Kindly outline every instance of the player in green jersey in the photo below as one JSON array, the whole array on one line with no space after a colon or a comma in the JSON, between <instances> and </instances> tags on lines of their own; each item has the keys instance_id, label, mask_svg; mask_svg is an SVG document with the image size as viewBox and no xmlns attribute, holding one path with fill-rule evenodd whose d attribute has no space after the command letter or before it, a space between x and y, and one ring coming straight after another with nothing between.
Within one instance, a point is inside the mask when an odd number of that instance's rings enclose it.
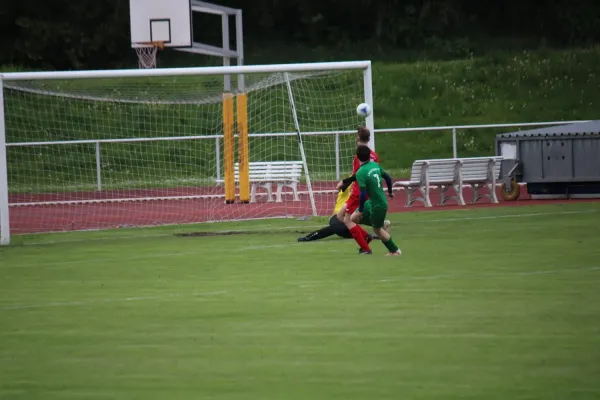
<instances>
[{"instance_id":1,"label":"player in green jersey","mask_svg":"<svg viewBox=\"0 0 600 400\"><path fill-rule=\"evenodd\" d=\"M389 251L388 256L397 256L401 255L401 251L393 240L388 232L383 229L388 208L388 202L383 188L382 181L385 180L388 188L388 194L393 198L392 183L391 178L378 163L370 160L370 148L361 144L357 149L357 157L362 164L356 174L356 182L360 189L360 200L358 209L352 216L352 221L357 224L371 225L375 232ZM365 250L361 249L358 254L372 254L371 249Z\"/></svg>"}]
</instances>

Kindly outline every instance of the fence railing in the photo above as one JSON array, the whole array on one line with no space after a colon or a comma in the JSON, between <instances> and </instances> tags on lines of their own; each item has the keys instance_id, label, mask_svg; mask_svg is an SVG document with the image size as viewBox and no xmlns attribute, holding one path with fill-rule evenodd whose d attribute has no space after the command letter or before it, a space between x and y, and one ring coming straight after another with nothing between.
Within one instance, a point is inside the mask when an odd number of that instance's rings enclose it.
<instances>
[{"instance_id":1,"label":"fence railing","mask_svg":"<svg viewBox=\"0 0 600 400\"><path fill-rule=\"evenodd\" d=\"M124 143L166 141L205 140L215 140L216 179L222 178L221 169L220 143L221 135L195 135L193 136L184 136L144 138L101 139L54 141L20 142L6 143L6 147L23 147L59 145L95 144L95 151L97 190L102 190L102 172L101 145L105 143ZM452 139L453 157L457 159L457 130L484 129L518 127L542 126L589 122L589 120L577 120L575 121L561 121L493 124L467 125L399 128L382 128L373 130L377 141L377 133L391 133L437 131L452 131ZM346 131L326 132L321 131L303 132L301 135L312 136L335 135L334 149L335 155L336 179L340 180L340 135L347 135L356 134L355 129ZM265 138L270 137L288 137L297 136L295 132L280 133L249 134L249 137Z\"/></svg>"}]
</instances>

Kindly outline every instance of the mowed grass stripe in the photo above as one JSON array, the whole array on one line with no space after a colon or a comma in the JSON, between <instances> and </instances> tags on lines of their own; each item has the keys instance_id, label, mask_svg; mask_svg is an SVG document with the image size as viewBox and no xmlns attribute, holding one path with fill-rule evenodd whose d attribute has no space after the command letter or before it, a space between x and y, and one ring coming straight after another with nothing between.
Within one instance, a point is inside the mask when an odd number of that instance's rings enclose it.
<instances>
[{"instance_id":1,"label":"mowed grass stripe","mask_svg":"<svg viewBox=\"0 0 600 400\"><path fill-rule=\"evenodd\" d=\"M383 245L374 241L375 256L358 257L353 241L335 239L295 246L295 232L200 238L137 238L3 248L2 261L39 267L1 269L0 302L2 307L60 302L86 302L75 306L0 309L0 397L57 399L78 398L349 399L442 398L446 399L567 398L593 398L599 396L600 293L598 212L558 213L597 209L595 204L575 204L566 206L505 208L393 215L394 233L406 254L399 258L383 258ZM537 217L471 219L477 217L541 213ZM61 258L73 263L45 268L47 262L60 262ZM159 254L193 253L170 257L150 257ZM246 251L242 247L283 245ZM103 259L107 262L86 263L86 259ZM445 219L453 221L416 223Z\"/></svg>"}]
</instances>

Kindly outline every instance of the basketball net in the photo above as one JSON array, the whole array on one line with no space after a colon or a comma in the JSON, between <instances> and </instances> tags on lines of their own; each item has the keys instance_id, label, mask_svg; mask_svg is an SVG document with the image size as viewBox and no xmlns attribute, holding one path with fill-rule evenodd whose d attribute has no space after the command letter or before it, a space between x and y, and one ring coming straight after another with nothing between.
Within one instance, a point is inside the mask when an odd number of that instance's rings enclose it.
<instances>
[{"instance_id":1,"label":"basketball net","mask_svg":"<svg viewBox=\"0 0 600 400\"><path fill-rule=\"evenodd\" d=\"M164 48L164 42L142 42L136 44L134 48L138 57L139 69L147 69L156 68L156 59L157 51Z\"/></svg>"}]
</instances>

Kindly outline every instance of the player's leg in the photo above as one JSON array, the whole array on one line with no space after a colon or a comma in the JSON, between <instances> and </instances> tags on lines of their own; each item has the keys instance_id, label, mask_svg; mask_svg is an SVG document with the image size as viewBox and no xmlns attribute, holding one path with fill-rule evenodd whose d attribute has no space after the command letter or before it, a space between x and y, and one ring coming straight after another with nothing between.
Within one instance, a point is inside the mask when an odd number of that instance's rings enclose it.
<instances>
[{"instance_id":1,"label":"player's leg","mask_svg":"<svg viewBox=\"0 0 600 400\"><path fill-rule=\"evenodd\" d=\"M342 238L349 239L353 238L353 237L344 222L338 219L337 215L333 215L329 222L331 228L335 230L335 234L340 237Z\"/></svg>"},{"instance_id":2,"label":"player's leg","mask_svg":"<svg viewBox=\"0 0 600 400\"><path fill-rule=\"evenodd\" d=\"M344 223L338 219L337 215L333 215L329 221L329 225L322 228L316 231L312 232L305 236L299 237L297 240L300 242L304 242L318 240L326 238L333 235L336 235L342 238L350 239L353 238L348 229ZM371 236L369 234L369 239Z\"/></svg>"},{"instance_id":3,"label":"player's leg","mask_svg":"<svg viewBox=\"0 0 600 400\"><path fill-rule=\"evenodd\" d=\"M298 242L304 242L318 240L323 239L336 234L336 228L329 225L310 233L305 236L297 238ZM334 216L334 218L338 218Z\"/></svg>"},{"instance_id":4,"label":"player's leg","mask_svg":"<svg viewBox=\"0 0 600 400\"><path fill-rule=\"evenodd\" d=\"M345 223L341 221L335 216L331 218L330 224L336 228L336 233L339 237L349 239L353 237ZM368 245L372 240L379 238L375 235L367 232L365 239Z\"/></svg>"},{"instance_id":5,"label":"player's leg","mask_svg":"<svg viewBox=\"0 0 600 400\"><path fill-rule=\"evenodd\" d=\"M370 221L375 233L379 236L382 242L389 252L387 255L392 256L400 255L401 252L397 245L392 238L389 232L385 230L387 209L383 208L372 208L370 211Z\"/></svg>"},{"instance_id":6,"label":"player's leg","mask_svg":"<svg viewBox=\"0 0 600 400\"><path fill-rule=\"evenodd\" d=\"M344 215L344 222L350 233L360 247L360 254L370 254L371 250L367 241L368 237L368 233L359 225L352 221L352 215L358 207L359 199L351 195L344 207L345 214Z\"/></svg>"},{"instance_id":7,"label":"player's leg","mask_svg":"<svg viewBox=\"0 0 600 400\"><path fill-rule=\"evenodd\" d=\"M337 214L337 217L340 222L344 222L344 220L346 212L346 204L348 203L344 203L340 208Z\"/></svg>"}]
</instances>

